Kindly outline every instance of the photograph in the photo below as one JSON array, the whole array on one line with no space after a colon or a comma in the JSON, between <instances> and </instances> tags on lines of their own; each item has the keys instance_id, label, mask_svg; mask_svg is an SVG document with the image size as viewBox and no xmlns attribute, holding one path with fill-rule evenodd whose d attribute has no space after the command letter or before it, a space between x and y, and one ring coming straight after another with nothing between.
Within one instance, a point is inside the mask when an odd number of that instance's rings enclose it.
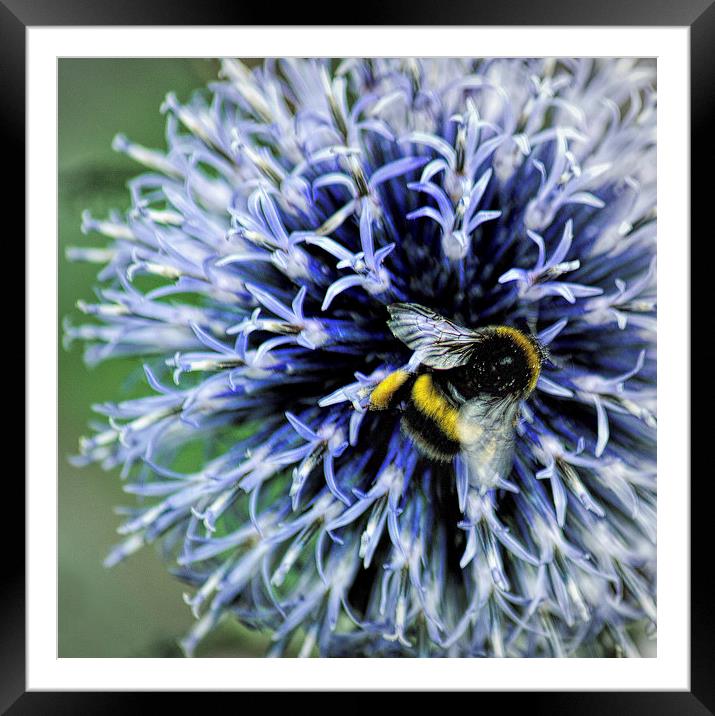
<instances>
[{"instance_id":1,"label":"photograph","mask_svg":"<svg viewBox=\"0 0 715 716\"><path fill-rule=\"evenodd\" d=\"M644 56L426 57L62 58L57 59L58 225L58 657L655 658L658 654L656 566L657 466L657 139L658 59Z\"/></svg>"}]
</instances>

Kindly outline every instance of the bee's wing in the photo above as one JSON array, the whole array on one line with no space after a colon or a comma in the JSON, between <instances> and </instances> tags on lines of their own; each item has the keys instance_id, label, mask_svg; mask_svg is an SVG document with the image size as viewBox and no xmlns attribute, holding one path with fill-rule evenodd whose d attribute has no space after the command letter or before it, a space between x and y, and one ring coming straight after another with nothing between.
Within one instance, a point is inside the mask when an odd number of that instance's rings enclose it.
<instances>
[{"instance_id":1,"label":"bee's wing","mask_svg":"<svg viewBox=\"0 0 715 716\"><path fill-rule=\"evenodd\" d=\"M496 402L476 399L466 402L460 409L457 427L462 451L468 470L469 483L478 489L491 489L497 486L501 480L507 480L512 468L515 439L515 421L519 408L519 400L507 399Z\"/></svg>"},{"instance_id":2,"label":"bee's wing","mask_svg":"<svg viewBox=\"0 0 715 716\"><path fill-rule=\"evenodd\" d=\"M421 363L434 369L445 370L463 365L468 362L475 347L481 339L482 332L462 327L421 305L412 303L396 303L387 307L391 317L387 324L394 335L414 351Z\"/></svg>"}]
</instances>

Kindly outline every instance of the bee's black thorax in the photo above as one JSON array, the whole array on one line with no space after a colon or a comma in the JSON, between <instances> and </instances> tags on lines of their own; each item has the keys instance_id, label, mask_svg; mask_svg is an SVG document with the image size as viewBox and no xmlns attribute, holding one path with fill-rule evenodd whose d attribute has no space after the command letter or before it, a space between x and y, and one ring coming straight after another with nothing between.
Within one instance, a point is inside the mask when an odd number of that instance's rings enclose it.
<instances>
[{"instance_id":1,"label":"bee's black thorax","mask_svg":"<svg viewBox=\"0 0 715 716\"><path fill-rule=\"evenodd\" d=\"M479 396L492 396L498 398L513 397L525 397L533 390L540 371L541 361L539 349L534 340L513 328L499 326L492 328L479 345L469 362L464 365L444 372L449 381L466 401Z\"/></svg>"}]
</instances>

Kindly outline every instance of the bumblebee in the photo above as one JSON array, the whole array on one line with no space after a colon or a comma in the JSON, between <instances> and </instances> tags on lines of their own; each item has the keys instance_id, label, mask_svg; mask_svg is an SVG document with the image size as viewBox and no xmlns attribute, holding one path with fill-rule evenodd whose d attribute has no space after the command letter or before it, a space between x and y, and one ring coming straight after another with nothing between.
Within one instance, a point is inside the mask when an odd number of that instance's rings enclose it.
<instances>
[{"instance_id":1,"label":"bumblebee","mask_svg":"<svg viewBox=\"0 0 715 716\"><path fill-rule=\"evenodd\" d=\"M394 371L377 384L370 394L369 405L370 410L387 410L402 406L401 427L426 457L437 462L449 462L459 453L465 458L470 483L481 489L490 489L506 479L511 469L516 426L521 402L534 390L546 355L545 349L535 338L512 327L499 325L473 329L462 327L421 305L410 303L397 303L388 307L390 317L388 325L394 335L415 352L409 367Z\"/></svg>"}]
</instances>

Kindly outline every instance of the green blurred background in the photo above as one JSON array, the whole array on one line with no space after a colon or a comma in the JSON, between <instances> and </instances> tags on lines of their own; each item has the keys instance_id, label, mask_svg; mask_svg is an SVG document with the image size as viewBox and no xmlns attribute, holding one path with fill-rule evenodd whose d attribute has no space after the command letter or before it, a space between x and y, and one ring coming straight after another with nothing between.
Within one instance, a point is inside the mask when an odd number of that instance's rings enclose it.
<instances>
[{"instance_id":1,"label":"green blurred background","mask_svg":"<svg viewBox=\"0 0 715 716\"><path fill-rule=\"evenodd\" d=\"M134 385L137 361L110 362L89 370L83 363L81 345L74 345L68 352L59 346L59 532L58 657L181 657L178 641L193 624L193 619L181 596L187 587L170 576L159 554L149 547L113 569L104 569L102 560L119 538L114 531L121 520L113 511L114 506L132 503L133 498L123 493L117 472L106 473L95 467L73 468L66 459L77 451L78 438L86 431L93 403L116 399L128 385ZM67 245L101 245L100 237L82 235L80 227L83 208L102 218L113 208L124 210L130 205L126 182L142 168L110 149L113 136L119 132L147 146L164 148L164 118L158 109L167 92L174 91L181 101L217 76L218 61L195 59L61 59L58 64L59 98L59 324L66 315L82 322L74 303L79 299L91 300L97 265L68 263L64 256ZM263 656L269 639L227 620L198 649L197 656Z\"/></svg>"}]
</instances>

